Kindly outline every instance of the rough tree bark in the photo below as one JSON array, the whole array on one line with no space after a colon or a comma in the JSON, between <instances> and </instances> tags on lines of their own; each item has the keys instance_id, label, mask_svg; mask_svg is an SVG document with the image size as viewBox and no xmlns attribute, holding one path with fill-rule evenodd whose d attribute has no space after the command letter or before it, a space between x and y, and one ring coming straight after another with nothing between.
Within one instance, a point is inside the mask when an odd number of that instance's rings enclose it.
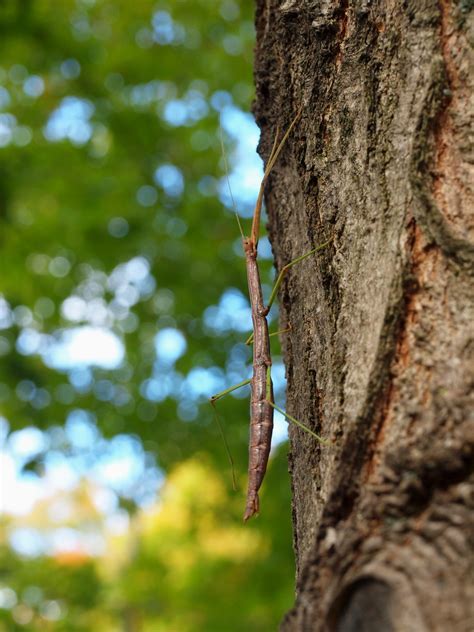
<instances>
[{"instance_id":1,"label":"rough tree bark","mask_svg":"<svg viewBox=\"0 0 474 632\"><path fill-rule=\"evenodd\" d=\"M268 200L270 234L278 268L333 235L333 245L317 258L310 258L291 271L280 295L282 326L291 321L292 329L283 339L288 381L288 412L334 441L333 448L321 448L306 434L292 427L290 461L293 490L294 544L297 562L297 601L281 626L284 631L474 631L473 550L473 448L472 401L473 397L474 145L473 137L474 15L472 0L416 0L376 2L364 0L257 0L256 117L262 131L261 154L267 156L278 125L284 131L300 107L303 114L270 181Z\"/></svg>"}]
</instances>

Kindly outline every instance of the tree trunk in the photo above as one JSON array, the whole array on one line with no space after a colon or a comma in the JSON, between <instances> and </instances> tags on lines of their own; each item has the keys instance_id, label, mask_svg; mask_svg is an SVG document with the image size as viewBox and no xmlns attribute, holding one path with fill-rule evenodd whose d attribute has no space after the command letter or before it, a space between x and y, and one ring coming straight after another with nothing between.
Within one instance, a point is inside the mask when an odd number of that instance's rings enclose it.
<instances>
[{"instance_id":1,"label":"tree trunk","mask_svg":"<svg viewBox=\"0 0 474 632\"><path fill-rule=\"evenodd\" d=\"M280 295L282 327L292 324L283 341L288 380L287 411L333 441L333 447L318 446L310 435L291 427L290 469L293 489L294 544L297 563L297 601L281 626L284 631L473 631L473 463L474 429L469 415L473 398L474 144L473 140L474 14L472 0L418 0L375 2L368 0L257 0L256 117L262 131L261 153L267 157L278 126L283 133L300 108L303 112L270 179L268 191L269 229L278 268L332 236L331 246L291 269Z\"/></svg>"}]
</instances>

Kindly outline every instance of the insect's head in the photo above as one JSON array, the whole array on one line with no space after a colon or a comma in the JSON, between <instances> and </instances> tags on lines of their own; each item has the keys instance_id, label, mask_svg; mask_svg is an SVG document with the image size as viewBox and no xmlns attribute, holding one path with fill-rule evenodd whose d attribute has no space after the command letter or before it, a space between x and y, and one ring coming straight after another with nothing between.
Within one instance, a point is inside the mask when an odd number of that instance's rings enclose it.
<instances>
[{"instance_id":1,"label":"insect's head","mask_svg":"<svg viewBox=\"0 0 474 632\"><path fill-rule=\"evenodd\" d=\"M255 246L253 240L249 237L243 237L242 240L244 251L246 253L251 253L255 251Z\"/></svg>"}]
</instances>

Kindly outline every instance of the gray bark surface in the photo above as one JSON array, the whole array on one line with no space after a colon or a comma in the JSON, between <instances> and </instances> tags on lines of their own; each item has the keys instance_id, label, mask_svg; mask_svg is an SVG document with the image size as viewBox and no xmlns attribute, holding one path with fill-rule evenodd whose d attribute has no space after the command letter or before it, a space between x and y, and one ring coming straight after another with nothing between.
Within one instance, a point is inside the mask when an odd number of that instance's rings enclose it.
<instances>
[{"instance_id":1,"label":"gray bark surface","mask_svg":"<svg viewBox=\"0 0 474 632\"><path fill-rule=\"evenodd\" d=\"M469 632L474 631L473 548L473 511L474 253L474 93L474 2L435 0L371 2L367 0L257 0L256 88L255 116L262 130L261 153L267 157L278 126L284 132L300 107L303 113L271 177L267 199L269 230L278 269L333 235L333 243L323 253L291 269L280 293L282 328L291 322L291 331L282 338L288 379L287 412L334 442L333 448L321 447L308 435L293 426L289 459L293 491L294 544L297 564L297 600L281 626L284 631Z\"/></svg>"}]
</instances>

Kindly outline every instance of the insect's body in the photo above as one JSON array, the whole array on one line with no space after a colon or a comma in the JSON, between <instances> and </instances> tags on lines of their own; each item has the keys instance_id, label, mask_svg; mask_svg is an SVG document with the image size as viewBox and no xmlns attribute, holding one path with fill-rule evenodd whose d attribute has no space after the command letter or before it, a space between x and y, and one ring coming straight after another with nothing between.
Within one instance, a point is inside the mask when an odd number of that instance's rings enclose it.
<instances>
[{"instance_id":1,"label":"insect's body","mask_svg":"<svg viewBox=\"0 0 474 632\"><path fill-rule=\"evenodd\" d=\"M262 483L266 470L270 451L273 426L273 391L270 374L271 361L270 342L266 317L269 309L264 306L258 267L256 246L251 239L244 239L243 243L245 252L249 293L251 304L253 327L253 374L251 383L250 429L247 501L244 520L247 520L259 511L259 502L258 491Z\"/></svg>"},{"instance_id":2,"label":"insect's body","mask_svg":"<svg viewBox=\"0 0 474 632\"><path fill-rule=\"evenodd\" d=\"M270 172L284 144L300 115L300 112L294 119L280 142L276 138L262 180L252 222L251 237L245 237L237 214L237 219L242 237L246 261L247 276L253 323L253 334L249 337L247 344L253 343L253 373L252 377L211 397L210 401L214 405L215 401L224 395L250 383L251 389L249 459L247 500L244 521L259 512L259 500L258 493L265 474L270 452L273 424L274 409L315 437L320 443L327 443L312 430L280 409L274 402L273 389L271 378L271 356L269 335L266 317L274 300L283 277L292 266L327 246L329 242L317 247L287 264L281 270L269 299L268 306L264 306L257 257L260 219L265 185ZM233 463L223 432L219 424L232 467Z\"/></svg>"}]
</instances>

